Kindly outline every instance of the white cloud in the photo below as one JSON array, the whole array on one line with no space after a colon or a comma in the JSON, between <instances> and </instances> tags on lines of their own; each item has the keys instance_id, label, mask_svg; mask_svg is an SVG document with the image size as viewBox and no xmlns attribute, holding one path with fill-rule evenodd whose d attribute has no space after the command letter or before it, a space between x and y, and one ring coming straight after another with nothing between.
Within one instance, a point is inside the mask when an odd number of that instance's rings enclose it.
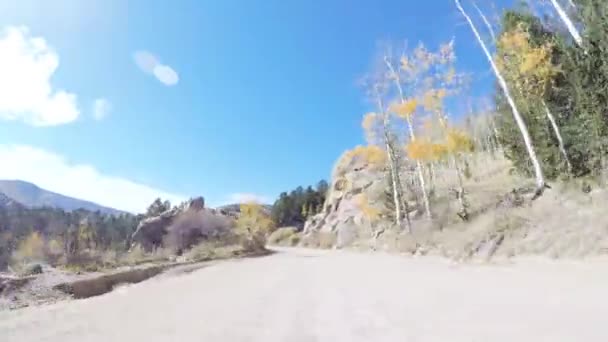
<instances>
[{"instance_id":1,"label":"white cloud","mask_svg":"<svg viewBox=\"0 0 608 342\"><path fill-rule=\"evenodd\" d=\"M50 80L59 65L59 55L49 46L44 38L31 36L27 27L8 27L0 32L0 119L7 120L19 120L35 126L51 126L69 123L77 119L80 114L77 104L77 95L62 90L53 89Z\"/></svg>"},{"instance_id":2,"label":"white cloud","mask_svg":"<svg viewBox=\"0 0 608 342\"><path fill-rule=\"evenodd\" d=\"M176 85L179 81L179 76L175 70L171 67L167 65L162 64L156 56L151 53L147 51L138 51L134 53L133 57L136 64L142 71L148 74L154 75L160 82L168 86Z\"/></svg>"},{"instance_id":3,"label":"white cloud","mask_svg":"<svg viewBox=\"0 0 608 342\"><path fill-rule=\"evenodd\" d=\"M236 193L229 195L226 204L245 203L253 202L263 204L269 204L271 200L267 196L250 193Z\"/></svg>"},{"instance_id":4,"label":"white cloud","mask_svg":"<svg viewBox=\"0 0 608 342\"><path fill-rule=\"evenodd\" d=\"M179 79L178 75L171 67L163 65L157 65L154 69L154 74L159 81L166 85L171 86L172 86L178 83Z\"/></svg>"},{"instance_id":5,"label":"white cloud","mask_svg":"<svg viewBox=\"0 0 608 342\"><path fill-rule=\"evenodd\" d=\"M111 104L107 99L103 98L99 98L94 101L93 106L93 116L95 120L100 121L104 119L110 112L112 110L112 106Z\"/></svg>"},{"instance_id":6,"label":"white cloud","mask_svg":"<svg viewBox=\"0 0 608 342\"><path fill-rule=\"evenodd\" d=\"M157 197L169 200L173 203L179 203L187 197L167 192L122 178L103 174L90 165L72 163L61 156L45 150L34 147L21 145L0 145L0 159L2 163L0 170L0 179L19 179L33 183L45 189L76 198L92 201L102 205L136 213L143 212L148 205Z\"/></svg>"}]
</instances>

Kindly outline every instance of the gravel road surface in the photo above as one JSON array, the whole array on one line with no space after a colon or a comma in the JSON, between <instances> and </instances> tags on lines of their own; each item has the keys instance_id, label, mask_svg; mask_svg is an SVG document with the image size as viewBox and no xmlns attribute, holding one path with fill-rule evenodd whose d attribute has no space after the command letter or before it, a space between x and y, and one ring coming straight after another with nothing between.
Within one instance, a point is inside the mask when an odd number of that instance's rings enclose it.
<instances>
[{"instance_id":1,"label":"gravel road surface","mask_svg":"<svg viewBox=\"0 0 608 342\"><path fill-rule=\"evenodd\" d=\"M567 341L608 342L608 260L578 262L523 259L511 264L491 265L457 265L444 260L429 258L414 259L377 253L361 254L346 252L288 249L267 257L221 262L188 274L158 277L142 283L118 288L104 296L12 311L0 312L0 340L10 342L49 341L65 342L152 341L289 341L367 342L398 341L484 342L491 341Z\"/></svg>"}]
</instances>

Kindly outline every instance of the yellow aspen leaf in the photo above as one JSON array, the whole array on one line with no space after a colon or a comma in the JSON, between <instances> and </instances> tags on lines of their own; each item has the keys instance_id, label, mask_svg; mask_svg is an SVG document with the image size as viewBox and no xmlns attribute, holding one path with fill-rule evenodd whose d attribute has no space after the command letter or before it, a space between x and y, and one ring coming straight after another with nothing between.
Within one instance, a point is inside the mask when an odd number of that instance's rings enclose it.
<instances>
[{"instance_id":1,"label":"yellow aspen leaf","mask_svg":"<svg viewBox=\"0 0 608 342\"><path fill-rule=\"evenodd\" d=\"M380 146L372 145L363 146L359 145L346 153L345 158L349 159L346 161L360 160L373 165L380 166L386 164L387 158L386 151L379 147Z\"/></svg>"},{"instance_id":2,"label":"yellow aspen leaf","mask_svg":"<svg viewBox=\"0 0 608 342\"><path fill-rule=\"evenodd\" d=\"M415 112L417 108L418 104L416 99L411 99L401 102L397 102L393 103L390 107L390 111L396 114L400 117L404 118L408 118L412 116Z\"/></svg>"},{"instance_id":3,"label":"yellow aspen leaf","mask_svg":"<svg viewBox=\"0 0 608 342\"><path fill-rule=\"evenodd\" d=\"M428 161L433 159L432 154L432 144L428 140L424 139L417 139L414 141L410 141L406 146L406 151L409 158L420 161Z\"/></svg>"},{"instance_id":4,"label":"yellow aspen leaf","mask_svg":"<svg viewBox=\"0 0 608 342\"><path fill-rule=\"evenodd\" d=\"M456 74L456 71L454 67L450 67L446 73L444 79L445 83L447 84L451 84L454 82Z\"/></svg>"},{"instance_id":5,"label":"yellow aspen leaf","mask_svg":"<svg viewBox=\"0 0 608 342\"><path fill-rule=\"evenodd\" d=\"M454 129L452 128L447 130L446 137L446 141L447 149L450 153L469 152L473 151L473 143L471 138L464 132L460 130Z\"/></svg>"},{"instance_id":6,"label":"yellow aspen leaf","mask_svg":"<svg viewBox=\"0 0 608 342\"><path fill-rule=\"evenodd\" d=\"M376 140L377 136L376 124L380 118L378 114L371 112L364 115L362 122L362 127L364 131L367 142L371 144Z\"/></svg>"},{"instance_id":7,"label":"yellow aspen leaf","mask_svg":"<svg viewBox=\"0 0 608 342\"><path fill-rule=\"evenodd\" d=\"M438 99L443 100L447 95L447 90L445 88L441 88L437 90L436 95Z\"/></svg>"},{"instance_id":8,"label":"yellow aspen leaf","mask_svg":"<svg viewBox=\"0 0 608 342\"><path fill-rule=\"evenodd\" d=\"M431 153L434 160L439 160L443 159L447 156L448 150L446 145L445 144L433 143L431 146Z\"/></svg>"},{"instance_id":9,"label":"yellow aspen leaf","mask_svg":"<svg viewBox=\"0 0 608 342\"><path fill-rule=\"evenodd\" d=\"M362 193L356 196L356 204L359 208L360 210L366 218L373 222L377 220L380 216L381 215L381 211L379 209L375 208L370 205L366 195Z\"/></svg>"}]
</instances>

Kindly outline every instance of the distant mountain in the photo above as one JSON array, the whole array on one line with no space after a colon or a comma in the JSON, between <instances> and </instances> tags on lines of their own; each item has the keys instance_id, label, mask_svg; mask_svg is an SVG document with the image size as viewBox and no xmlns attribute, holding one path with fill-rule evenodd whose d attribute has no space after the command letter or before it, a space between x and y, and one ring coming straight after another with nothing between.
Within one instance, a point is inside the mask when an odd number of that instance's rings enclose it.
<instances>
[{"instance_id":1,"label":"distant mountain","mask_svg":"<svg viewBox=\"0 0 608 342\"><path fill-rule=\"evenodd\" d=\"M23 207L23 205L22 205L16 201L2 193L0 193L0 207L3 208L12 208Z\"/></svg>"},{"instance_id":2,"label":"distant mountain","mask_svg":"<svg viewBox=\"0 0 608 342\"><path fill-rule=\"evenodd\" d=\"M42 207L50 207L62 209L66 211L73 211L79 209L85 209L91 211L99 211L105 214L117 215L125 212L119 210L99 205L95 203L66 196L43 189L31 183L19 180L0 180L0 206L4 206L7 203L17 202L27 207L33 208Z\"/></svg>"}]
</instances>

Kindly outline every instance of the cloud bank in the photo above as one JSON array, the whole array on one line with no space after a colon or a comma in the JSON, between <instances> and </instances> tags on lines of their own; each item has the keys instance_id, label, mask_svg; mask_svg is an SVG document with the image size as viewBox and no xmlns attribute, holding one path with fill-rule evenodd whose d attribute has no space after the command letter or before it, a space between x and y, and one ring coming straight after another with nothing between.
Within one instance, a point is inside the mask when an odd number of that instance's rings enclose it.
<instances>
[{"instance_id":1,"label":"cloud bank","mask_svg":"<svg viewBox=\"0 0 608 342\"><path fill-rule=\"evenodd\" d=\"M77 95L59 89L54 89L51 84L51 78L59 66L59 56L47 43L44 38L31 36L28 27L15 27L11 26L0 31L0 119L14 121L19 121L36 126L53 126L74 122L80 114L77 104Z\"/></svg>"},{"instance_id":2,"label":"cloud bank","mask_svg":"<svg viewBox=\"0 0 608 342\"><path fill-rule=\"evenodd\" d=\"M187 198L184 196L164 191L123 178L106 175L89 165L72 163L62 156L39 148L22 145L0 145L0 159L2 163L0 170L0 179L18 179L33 183L45 189L69 196L94 202L106 206L135 213L144 212L148 205L157 197L169 200L173 203L179 203Z\"/></svg>"}]
</instances>

